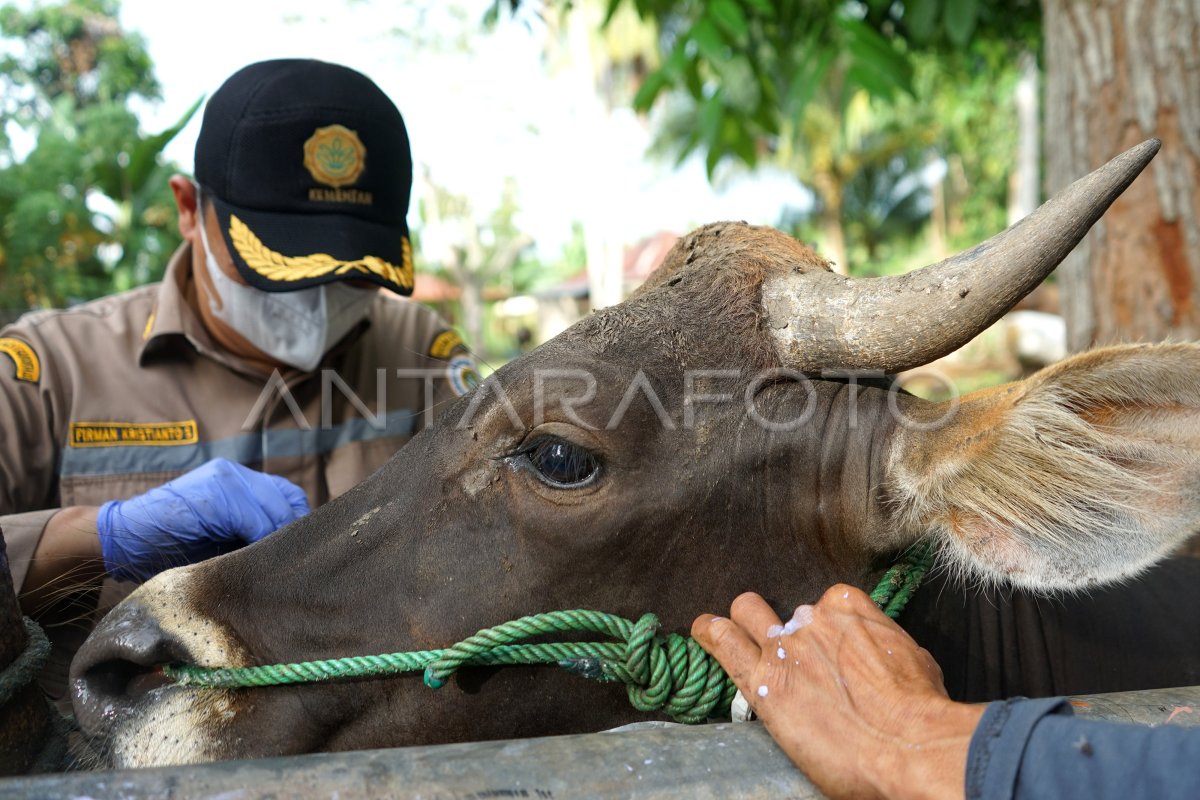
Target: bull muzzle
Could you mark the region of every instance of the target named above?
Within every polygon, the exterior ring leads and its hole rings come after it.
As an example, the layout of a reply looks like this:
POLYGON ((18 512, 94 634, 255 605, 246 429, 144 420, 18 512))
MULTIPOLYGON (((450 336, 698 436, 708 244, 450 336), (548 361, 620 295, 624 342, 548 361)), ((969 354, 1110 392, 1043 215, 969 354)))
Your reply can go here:
POLYGON ((160 669, 163 664, 193 661, 188 647, 176 637, 165 632, 146 606, 135 598, 130 598, 104 618, 77 654, 71 665, 70 677, 75 715, 82 728, 91 735, 105 735, 116 721, 126 717, 152 692, 171 683, 160 669))

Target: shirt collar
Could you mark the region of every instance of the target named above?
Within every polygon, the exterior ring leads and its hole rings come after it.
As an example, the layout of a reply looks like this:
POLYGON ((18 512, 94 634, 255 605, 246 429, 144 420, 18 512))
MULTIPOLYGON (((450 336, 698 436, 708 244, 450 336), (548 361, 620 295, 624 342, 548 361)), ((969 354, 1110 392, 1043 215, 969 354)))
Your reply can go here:
POLYGON ((186 298, 186 292, 191 279, 191 246, 185 242, 172 255, 167 266, 142 334, 143 344, 138 356, 139 366, 145 366, 149 360, 179 354, 187 350, 199 350, 196 333, 202 333, 206 344, 212 343, 186 298))

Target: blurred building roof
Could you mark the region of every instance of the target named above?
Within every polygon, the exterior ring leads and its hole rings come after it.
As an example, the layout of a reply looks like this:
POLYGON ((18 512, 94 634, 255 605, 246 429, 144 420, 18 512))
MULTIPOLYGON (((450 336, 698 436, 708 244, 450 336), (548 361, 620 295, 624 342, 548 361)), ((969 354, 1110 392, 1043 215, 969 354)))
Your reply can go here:
MULTIPOLYGON (((627 293, 639 286, 654 272, 680 237, 676 234, 666 231, 660 231, 625 248, 622 267, 624 290, 627 293)), ((588 272, 584 269, 567 279, 538 293, 538 297, 550 299, 564 297, 586 298, 589 293, 588 272)))
MULTIPOLYGON (((418 273, 415 278, 414 287, 411 299, 421 302, 432 303, 442 303, 458 301, 461 297, 461 288, 457 285, 436 274, 430 273, 418 273)), ((483 298, 487 301, 496 301, 508 298, 511 294, 509 290, 503 287, 484 287, 483 298)))
POLYGON ((435 303, 459 300, 461 293, 461 289, 437 275, 429 273, 418 273, 414 281, 414 290, 411 296, 413 300, 424 302, 435 303))

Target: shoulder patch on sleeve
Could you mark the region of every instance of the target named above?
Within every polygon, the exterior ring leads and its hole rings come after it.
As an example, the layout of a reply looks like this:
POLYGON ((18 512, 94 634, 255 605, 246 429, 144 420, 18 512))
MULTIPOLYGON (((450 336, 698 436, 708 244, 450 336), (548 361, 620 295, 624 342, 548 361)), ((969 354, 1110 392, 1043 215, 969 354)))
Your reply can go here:
POLYGON ((446 377, 451 389, 455 395, 460 396, 467 394, 482 381, 472 358, 465 354, 460 353, 454 356, 449 362, 446 369, 446 377))
POLYGON ((14 373, 17 380, 36 383, 40 380, 40 361, 36 353, 30 345, 18 339, 6 337, 0 339, 0 352, 8 356, 14 362, 14 373))
POLYGON ((448 329, 436 334, 429 349, 429 356, 443 360, 448 359, 456 351, 466 351, 465 344, 459 335, 452 329, 448 329))

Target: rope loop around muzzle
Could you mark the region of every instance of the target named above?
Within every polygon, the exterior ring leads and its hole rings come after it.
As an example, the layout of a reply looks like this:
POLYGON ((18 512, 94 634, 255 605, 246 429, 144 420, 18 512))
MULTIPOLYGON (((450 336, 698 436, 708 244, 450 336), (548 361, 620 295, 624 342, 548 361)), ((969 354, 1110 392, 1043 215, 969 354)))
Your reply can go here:
POLYGON ((639 711, 663 711, 679 722, 695 723, 707 719, 715 709, 727 710, 736 689, 716 660, 707 654, 695 640, 671 632, 664 637, 658 635, 659 620, 651 613, 640 618, 629 642, 625 666, 629 672, 629 678, 619 674, 622 664, 613 664, 607 668, 627 684, 630 703, 639 711))
MULTIPOLYGON (((714 715, 726 715, 737 689, 717 662, 692 639, 675 633, 661 634, 658 617, 647 613, 634 622, 619 616, 583 609, 534 614, 482 630, 449 648, 248 667, 209 668, 190 665, 164 665, 164 674, 181 685, 220 688, 260 687, 314 682, 346 678, 386 676, 423 671, 426 686, 439 689, 463 666, 556 664, 578 675, 597 680, 626 684, 630 703, 640 711, 661 711, 680 722, 699 723, 714 715), (530 637, 585 631, 617 640, 603 642, 557 641, 525 643, 530 637)), ((916 589, 933 559, 933 542, 925 541, 913 547, 888 571, 870 596, 888 616, 895 618, 916 589)))
POLYGON ((717 662, 693 640, 678 634, 659 635, 660 620, 653 614, 645 614, 635 623, 620 616, 580 609, 531 615, 482 630, 447 649, 236 668, 206 668, 187 665, 164 665, 163 672, 179 684, 220 688, 256 687, 312 682, 342 678, 380 676, 424 671, 424 683, 431 688, 441 688, 460 667, 529 664, 556 664, 572 672, 595 680, 626 683, 631 704, 641 711, 662 711, 680 722, 696 723, 727 710, 736 689, 717 662), (618 642, 555 642, 519 643, 534 636, 578 631, 605 634, 618 642))

